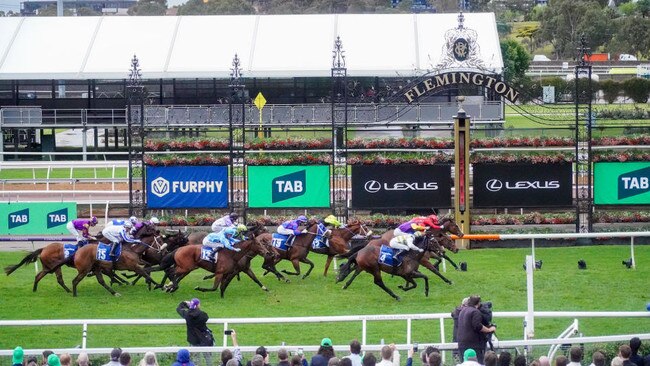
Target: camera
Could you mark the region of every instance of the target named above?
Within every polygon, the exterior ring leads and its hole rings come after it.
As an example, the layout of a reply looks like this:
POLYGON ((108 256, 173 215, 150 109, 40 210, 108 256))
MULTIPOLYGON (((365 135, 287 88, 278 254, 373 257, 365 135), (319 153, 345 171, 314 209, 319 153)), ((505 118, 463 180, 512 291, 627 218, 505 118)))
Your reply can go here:
POLYGON ((413 346, 413 350, 414 354, 416 352, 418 352, 418 342, 414 342, 413 346))
POLYGON ((231 335, 233 331, 232 329, 228 329, 230 330, 225 330, 224 333, 224 335, 231 335))

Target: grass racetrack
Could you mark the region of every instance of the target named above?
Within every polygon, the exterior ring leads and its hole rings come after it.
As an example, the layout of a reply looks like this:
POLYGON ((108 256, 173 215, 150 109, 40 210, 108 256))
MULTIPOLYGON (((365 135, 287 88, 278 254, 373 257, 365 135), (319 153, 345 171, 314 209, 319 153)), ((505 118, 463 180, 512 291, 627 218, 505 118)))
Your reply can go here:
MULTIPOLYGON (((253 263, 256 273, 271 292, 264 293, 245 275, 240 282, 232 281, 223 300, 215 293, 200 293, 192 289, 197 285, 207 286, 209 282, 199 279, 207 273, 199 269, 184 279, 179 290, 173 294, 147 290, 143 283, 119 287, 120 297, 113 297, 92 278, 83 279, 79 287, 79 295, 76 299, 61 289, 51 275, 42 280, 37 293, 31 291, 34 275, 33 264, 20 268, 10 276, 2 275, 0 282, 0 319, 167 318, 178 318, 175 309, 180 301, 199 296, 203 309, 213 318, 307 316, 370 314, 449 313, 468 294, 477 294, 494 303, 494 311, 524 311, 526 307, 526 277, 522 265, 530 249, 484 249, 480 250, 462 250, 451 257, 457 262, 467 261, 468 272, 456 272, 448 266, 447 276, 455 283, 447 286, 429 271, 431 289, 429 298, 424 296, 424 286, 420 280, 417 288, 407 293, 396 288, 403 280, 382 274, 386 284, 403 298, 401 302, 395 301, 374 284, 369 274, 361 274, 348 290, 341 290, 341 284, 335 284, 335 272, 323 278, 324 256, 309 254, 316 266, 310 277, 304 280, 293 277, 291 283, 281 283, 270 276, 262 277, 259 258, 253 263)), ((543 259, 543 267, 535 273, 535 311, 644 311, 650 299, 650 246, 635 246, 637 270, 628 270, 620 262, 630 256, 629 245, 536 249, 536 259, 543 259), (585 259, 589 268, 585 271, 577 270, 578 259, 585 259)), ((325 323, 298 325, 230 325, 237 330, 241 346, 288 344, 317 344, 323 336, 332 337, 334 344, 346 344, 352 339, 361 337, 361 322, 347 323, 325 323)), ((185 326, 88 326, 88 347, 133 347, 185 345, 185 326)), ((81 343, 81 326, 51 327, 0 327, 0 349, 11 349, 17 345, 27 348, 62 348, 73 347, 81 343)), ((641 333, 650 329, 650 318, 636 319, 593 319, 581 318, 579 331, 586 336, 641 333)), ((368 344, 377 344, 382 337, 388 342, 406 343, 406 321, 368 322, 368 344)), ((414 320, 413 325, 413 340, 422 343, 436 343, 441 340, 438 320, 414 320)), ((536 338, 554 338, 571 323, 572 318, 558 319, 536 319, 536 338)), ((522 339, 522 319, 501 319, 495 317, 499 340, 522 339)), ((2 267, 19 262, 27 252, 0 252, 2 267)), ((65 267, 63 276, 70 287, 76 271, 65 267)), ((452 321, 445 323, 447 342, 451 337, 452 321)), ((213 325, 217 341, 221 339, 219 326, 213 325)), ((279 269, 289 269, 289 262, 279 263, 279 269)), ((161 272, 153 276, 159 281, 161 272)))

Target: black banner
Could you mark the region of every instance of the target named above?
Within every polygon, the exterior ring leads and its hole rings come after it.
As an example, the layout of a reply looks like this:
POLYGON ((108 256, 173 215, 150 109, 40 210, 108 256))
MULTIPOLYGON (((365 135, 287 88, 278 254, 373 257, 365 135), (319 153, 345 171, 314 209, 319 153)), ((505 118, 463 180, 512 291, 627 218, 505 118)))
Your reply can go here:
POLYGON ((352 208, 452 208, 451 195, 451 165, 354 165, 352 169, 352 208))
POLYGON ((572 184, 572 163, 534 164, 480 164, 473 164, 473 208, 527 207, 541 207, 558 206, 565 207, 573 205, 572 184))

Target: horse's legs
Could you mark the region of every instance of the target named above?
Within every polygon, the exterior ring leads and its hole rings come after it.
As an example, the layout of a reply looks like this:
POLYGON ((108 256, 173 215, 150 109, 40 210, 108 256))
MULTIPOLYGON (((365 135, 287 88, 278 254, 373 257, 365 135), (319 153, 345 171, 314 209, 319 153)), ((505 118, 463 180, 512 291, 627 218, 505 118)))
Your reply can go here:
POLYGON ((90 271, 90 268, 86 268, 80 269, 78 267, 78 274, 73 280, 73 297, 77 297, 77 287, 79 283, 83 280, 90 271))
POLYGON ((334 258, 334 255, 328 255, 325 266, 324 272, 324 276, 327 276, 328 270, 333 258, 334 258))
POLYGON ((105 283, 102 273, 102 269, 96 268, 98 269, 94 269, 94 272, 98 282, 101 285, 114 296, 120 296, 120 294, 118 293, 105 283))
POLYGON ((408 291, 417 287, 417 284, 410 275, 402 278, 407 282, 403 285, 399 285, 398 288, 402 289, 404 291, 408 291))
POLYGON ((354 273, 352 277, 351 277, 343 287, 343 289, 347 289, 358 275, 361 273, 361 270, 357 268, 354 273))
POLYGON ((290 280, 282 275, 277 269, 276 266, 276 262, 272 259, 265 258, 262 268, 269 272, 273 273, 277 278, 279 280, 284 281, 288 283, 290 280))
POLYGON ((415 285, 415 283, 414 279, 418 278, 422 278, 424 280, 425 286, 425 296, 428 297, 429 291, 429 284, 428 277, 418 271, 414 271, 411 275, 411 282, 412 280, 415 285))
POLYGON ((439 271, 437 266, 428 261, 422 261, 421 264, 435 274, 440 278, 446 283, 450 285, 452 284, 452 281, 451 281, 442 275, 439 271))
POLYGON ((381 288, 391 296, 397 300, 398 301, 400 301, 400 297, 396 295, 393 291, 386 287, 382 279, 381 274, 379 268, 377 268, 372 272, 374 279, 374 283, 381 288))
MULTIPOLYGON (((71 291, 66 285, 63 279, 62 272, 61 268, 60 267, 55 270, 55 274, 57 279, 57 281, 62 288, 67 292, 70 293, 71 291)), ((36 289, 37 288, 34 288, 34 292, 36 289)), ((36 282, 35 285, 36 287, 36 282)))
POLYGON ((302 279, 304 279, 309 276, 314 267, 314 263, 311 261, 306 257, 302 259, 301 258, 300 262, 305 263, 309 265, 309 269, 307 271, 302 277, 302 279))
POLYGON ((200 286, 195 287, 195 290, 202 291, 200 292, 216 291, 221 283, 224 276, 223 273, 215 274, 214 283, 212 288, 206 288, 198 287, 200 286))
POLYGON ((292 259, 291 261, 295 270, 295 272, 290 272, 286 270, 282 270, 282 272, 288 275, 300 275, 300 272, 299 259, 295 258, 297 259, 292 259))
POLYGON ((146 279, 149 289, 150 291, 151 289, 151 285, 152 283, 157 286, 159 284, 153 280, 147 272, 141 267, 136 265, 132 270, 137 274, 146 279))
MULTIPOLYGON (((254 273, 249 267, 245 272, 262 290, 267 291, 268 291, 268 288, 261 283, 254 273)), ((223 285, 222 286, 222 294, 224 290, 225 292, 225 289, 223 285)), ((226 285, 227 287, 227 283, 226 281, 226 285)))
POLYGON ((173 276, 168 277, 170 278, 172 282, 172 286, 168 289, 168 292, 172 293, 178 290, 180 281, 186 276, 190 273, 188 272, 184 272, 182 273, 177 273, 173 276))
POLYGON ((448 257, 446 253, 445 253, 441 256, 444 260, 445 258, 456 270, 460 270, 456 263, 450 258, 448 257))
POLYGON ((214 278, 215 274, 213 273, 214 274, 210 274, 203 277, 203 280, 206 280, 214 278))

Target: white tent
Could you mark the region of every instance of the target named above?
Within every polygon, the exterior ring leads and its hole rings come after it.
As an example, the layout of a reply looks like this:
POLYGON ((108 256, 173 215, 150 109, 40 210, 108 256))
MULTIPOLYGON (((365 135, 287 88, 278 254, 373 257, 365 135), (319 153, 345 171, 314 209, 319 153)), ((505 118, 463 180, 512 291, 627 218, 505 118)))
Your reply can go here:
MULTIPOLYGON (((144 78, 228 78, 233 57, 238 53, 245 77, 321 77, 330 75, 333 45, 337 36, 341 36, 349 76, 414 76, 430 71, 443 55, 444 33, 458 24, 457 14, 372 14, 360 15, 344 14, 339 15, 200 16, 120 17, 0 17, 0 79, 122 79, 127 77, 131 59, 135 53, 139 59, 144 78)), ((487 69, 499 73, 503 66, 494 14, 490 13, 466 13, 464 26, 477 32, 481 55, 487 69)))

